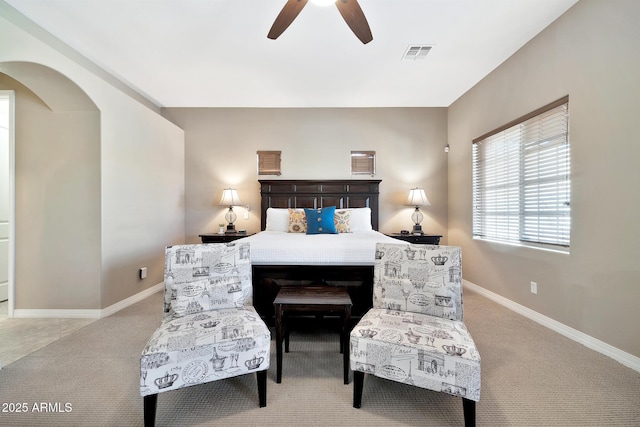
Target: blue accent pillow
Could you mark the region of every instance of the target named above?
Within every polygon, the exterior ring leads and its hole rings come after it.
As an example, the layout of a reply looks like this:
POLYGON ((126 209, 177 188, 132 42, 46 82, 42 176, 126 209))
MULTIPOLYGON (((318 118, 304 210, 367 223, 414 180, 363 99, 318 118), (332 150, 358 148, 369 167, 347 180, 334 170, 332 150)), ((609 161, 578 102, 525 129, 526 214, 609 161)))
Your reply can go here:
POLYGON ((334 217, 336 208, 336 206, 329 207, 314 209, 305 209, 305 212, 307 224, 307 234, 337 234, 337 232, 334 221, 334 217))

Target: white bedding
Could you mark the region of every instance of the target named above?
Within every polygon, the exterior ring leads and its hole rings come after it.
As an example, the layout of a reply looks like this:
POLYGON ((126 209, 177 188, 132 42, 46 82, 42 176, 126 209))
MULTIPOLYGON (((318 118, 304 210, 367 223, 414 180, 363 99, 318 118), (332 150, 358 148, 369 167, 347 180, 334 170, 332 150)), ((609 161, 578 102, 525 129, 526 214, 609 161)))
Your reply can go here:
POLYGON ((256 265, 374 265, 376 243, 380 242, 395 243, 405 243, 399 240, 387 236, 379 232, 373 230, 359 233, 323 234, 308 235, 303 233, 290 233, 278 231, 264 231, 237 241, 250 242, 251 262, 256 265))

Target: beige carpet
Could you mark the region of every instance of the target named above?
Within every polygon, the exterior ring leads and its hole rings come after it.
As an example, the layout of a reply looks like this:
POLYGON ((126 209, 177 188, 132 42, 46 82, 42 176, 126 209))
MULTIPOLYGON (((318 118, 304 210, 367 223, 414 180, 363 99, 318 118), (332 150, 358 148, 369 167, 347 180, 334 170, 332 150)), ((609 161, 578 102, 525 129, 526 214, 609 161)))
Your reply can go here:
MULTIPOLYGON (((477 407, 477 421, 479 426, 640 426, 640 374, 473 293, 465 294, 465 322, 473 335, 482 357, 482 395, 477 407)), ((318 327, 312 323, 300 325, 291 335, 291 352, 284 357, 282 384, 275 384, 275 350, 272 346, 272 361, 268 379, 266 408, 258 408, 255 376, 249 375, 161 394, 158 400, 157 426, 393 426, 461 426, 463 422, 461 399, 366 376, 362 409, 352 408, 352 385, 343 385, 337 333, 329 327, 318 327)), ((70 335, 3 368, 0 373, 0 426, 141 426, 143 421, 138 372, 139 354, 147 339, 160 322, 161 296, 157 294, 108 318, 97 321, 70 335), (26 413, 7 412, 26 403, 26 413), (37 409, 46 408, 49 412, 34 411, 34 404, 37 409)))

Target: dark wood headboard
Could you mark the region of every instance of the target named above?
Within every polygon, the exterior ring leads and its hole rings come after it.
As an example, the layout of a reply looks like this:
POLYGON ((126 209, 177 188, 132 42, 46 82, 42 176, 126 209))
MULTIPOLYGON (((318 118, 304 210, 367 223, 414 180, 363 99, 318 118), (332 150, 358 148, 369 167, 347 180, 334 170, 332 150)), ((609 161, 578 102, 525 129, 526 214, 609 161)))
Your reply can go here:
POLYGON ((340 209, 351 208, 369 207, 372 211, 371 216, 373 230, 378 230, 379 198, 379 185, 382 180, 259 180, 261 195, 261 230, 266 229, 266 211, 269 207, 276 208, 317 208, 335 206, 340 209))

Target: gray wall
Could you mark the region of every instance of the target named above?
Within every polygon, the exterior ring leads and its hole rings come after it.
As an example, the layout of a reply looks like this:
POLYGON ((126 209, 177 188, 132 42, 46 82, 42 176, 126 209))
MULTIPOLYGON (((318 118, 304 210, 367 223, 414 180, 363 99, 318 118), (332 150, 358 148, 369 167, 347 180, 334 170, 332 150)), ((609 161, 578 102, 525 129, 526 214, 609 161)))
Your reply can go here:
POLYGON ((182 130, 144 106, 115 91, 110 98, 102 93, 103 111, 99 109, 79 86, 55 70, 35 63, 0 62, 0 68, 16 78, 0 73, 0 89, 14 90, 16 94, 15 165, 15 308, 19 310, 94 310, 107 308, 162 282, 164 266, 164 246, 184 243, 184 135, 182 130), (137 270, 144 266, 148 268, 148 277, 140 281, 137 270), (29 88, 18 79, 28 82, 29 88))
POLYGON ((164 246, 184 242, 184 132, 134 96, 95 70, 95 65, 64 49, 53 49, 60 44, 36 28, 31 21, 20 19, 8 9, 0 7, 0 72, 13 79, 2 88, 16 89, 16 177, 15 300, 16 316, 99 316, 117 309, 144 296, 163 281, 164 246), (138 268, 148 266, 148 278, 138 279, 138 268))
POLYGON ((237 188, 242 202, 252 207, 248 220, 244 220, 244 208, 233 209, 238 213, 237 227, 259 232, 260 226, 259 210, 260 198, 256 162, 256 150, 282 150, 282 176, 260 177, 271 179, 350 179, 350 150, 375 150, 377 155, 377 178, 382 180, 380 188, 380 231, 385 232, 397 232, 402 229, 410 229, 412 225, 410 218, 413 208, 406 205, 409 188, 423 186, 432 206, 422 208, 425 218, 422 224, 425 232, 447 236, 447 155, 443 152, 447 141, 446 129, 447 113, 445 108, 370 108, 256 109, 171 108, 163 110, 163 115, 173 121, 185 130, 186 235, 189 242, 199 242, 198 233, 216 232, 218 223, 224 222, 225 207, 218 206, 223 188, 230 186, 237 188))
POLYGON ((449 181, 449 243, 463 246, 465 279, 636 356, 640 356, 640 339, 635 325, 640 324, 640 262, 640 222, 636 219, 640 205, 640 192, 636 186, 640 179, 637 115, 640 110, 640 25, 640 2, 633 0, 582 0, 450 107, 448 136, 451 147, 448 169, 449 181), (570 98, 570 139, 572 154, 572 216, 571 247, 569 255, 488 243, 472 239, 471 139, 567 94, 570 98), (538 282, 538 296, 530 293, 530 281, 538 282))

